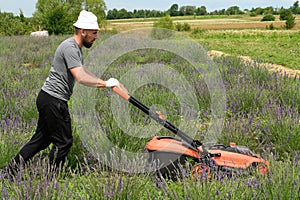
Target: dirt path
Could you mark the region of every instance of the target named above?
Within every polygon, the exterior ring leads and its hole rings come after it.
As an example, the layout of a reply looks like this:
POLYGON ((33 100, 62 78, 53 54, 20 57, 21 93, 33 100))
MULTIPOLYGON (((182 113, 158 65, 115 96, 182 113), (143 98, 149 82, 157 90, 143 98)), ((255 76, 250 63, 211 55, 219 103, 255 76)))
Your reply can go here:
MULTIPOLYGON (((261 65, 265 67, 271 72, 275 72, 279 73, 283 75, 287 75, 294 78, 295 77, 300 78, 300 70, 298 70, 290 69, 281 65, 278 65, 270 63, 264 63, 261 65)), ((212 57, 230 56, 230 54, 227 54, 223 52, 219 51, 212 50, 208 52, 208 55, 212 57)), ((255 63, 255 59, 254 61, 251 57, 245 56, 239 56, 243 61, 248 63, 250 64, 255 63)))

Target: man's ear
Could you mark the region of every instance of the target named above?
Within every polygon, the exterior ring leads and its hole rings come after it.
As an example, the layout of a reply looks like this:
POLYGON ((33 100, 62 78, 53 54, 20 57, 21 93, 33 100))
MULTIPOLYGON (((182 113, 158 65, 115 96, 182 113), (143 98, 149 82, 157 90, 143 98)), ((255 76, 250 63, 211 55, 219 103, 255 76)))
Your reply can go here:
POLYGON ((80 32, 81 35, 84 36, 86 35, 86 31, 83 29, 81 29, 80 32))

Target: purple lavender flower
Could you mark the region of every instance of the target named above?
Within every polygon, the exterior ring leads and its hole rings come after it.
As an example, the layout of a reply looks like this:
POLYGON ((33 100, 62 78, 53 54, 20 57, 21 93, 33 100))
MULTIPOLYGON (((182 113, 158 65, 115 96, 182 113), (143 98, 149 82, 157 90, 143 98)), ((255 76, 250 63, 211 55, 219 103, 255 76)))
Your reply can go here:
POLYGON ((118 193, 121 193, 123 188, 123 183, 122 176, 120 176, 118 186, 118 193))
POLYGON ((35 191, 35 195, 36 197, 39 193, 40 189, 40 181, 38 181, 38 183, 37 187, 35 191))
POLYGON ((284 111, 282 107, 280 107, 279 110, 279 114, 282 115, 284 114, 284 111))
POLYGON ((2 185, 2 191, 4 195, 5 199, 9 199, 8 192, 3 183, 2 185))

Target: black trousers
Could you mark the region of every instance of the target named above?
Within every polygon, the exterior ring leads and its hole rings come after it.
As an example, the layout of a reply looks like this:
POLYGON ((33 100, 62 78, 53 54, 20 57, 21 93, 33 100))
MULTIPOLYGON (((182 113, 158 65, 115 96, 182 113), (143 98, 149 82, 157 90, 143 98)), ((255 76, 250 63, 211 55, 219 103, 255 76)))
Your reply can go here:
POLYGON ((46 148, 52 143, 53 145, 50 154, 50 162, 58 166, 63 164, 68 153, 73 143, 73 139, 71 125, 71 120, 67 102, 56 98, 51 96, 42 90, 41 90, 37 98, 36 103, 37 108, 39 113, 39 117, 37 126, 35 134, 32 137, 29 142, 24 145, 17 156, 13 160, 13 164, 16 166, 20 165, 21 161, 27 162, 29 160, 37 153, 42 150, 46 148))

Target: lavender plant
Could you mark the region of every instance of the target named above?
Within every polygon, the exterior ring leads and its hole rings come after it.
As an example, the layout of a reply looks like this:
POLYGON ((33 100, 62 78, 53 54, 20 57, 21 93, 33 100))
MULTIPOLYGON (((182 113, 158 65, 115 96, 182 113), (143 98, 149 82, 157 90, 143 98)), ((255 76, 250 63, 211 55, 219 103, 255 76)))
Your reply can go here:
MULTIPOLYGON (((91 156, 79 139, 80 129, 74 123, 74 145, 68 157, 68 161, 60 173, 53 173, 47 159, 46 151, 36 156, 33 161, 24 166, 16 176, 10 179, 5 172, 0 171, 0 199, 296 199, 300 199, 299 132, 299 107, 300 103, 299 78, 290 77, 269 72, 261 66, 259 61, 253 66, 233 57, 214 59, 220 71, 226 87, 227 101, 226 118, 219 142, 226 143, 233 141, 238 144, 247 146, 266 157, 270 163, 270 169, 265 177, 255 173, 251 176, 239 175, 230 177, 220 174, 212 179, 193 179, 189 173, 188 166, 184 166, 184 175, 176 181, 156 177, 153 173, 134 174, 123 172, 110 168, 96 158, 91 156)), ((36 121, 35 99, 38 91, 47 75, 55 48, 66 36, 52 36, 48 38, 31 38, 25 37, 2 37, 0 43, 2 48, 0 52, 0 67, 2 71, 0 82, 1 87, 0 110, 1 115, 0 122, 0 167, 2 170, 22 145, 33 133, 36 121)), ((197 92, 196 96, 201 108, 201 119, 197 124, 200 132, 196 137, 205 137, 207 126, 210 122, 210 96, 204 81, 201 76, 190 68, 188 63, 181 58, 167 52, 149 50, 135 52, 122 57, 114 63, 104 76, 112 74, 120 76, 135 65, 163 61, 166 65, 179 71, 193 83, 197 92)), ((102 90, 98 92, 99 100, 96 106, 99 116, 106 116, 107 121, 99 117, 100 122, 106 127, 106 132, 111 141, 122 148, 132 151, 143 151, 145 144, 149 138, 137 138, 124 134, 114 120, 109 105, 111 92, 102 90)), ((165 105, 166 116, 177 125, 181 119, 179 115, 180 105, 174 94, 163 87, 155 85, 145 85, 132 93, 148 105, 155 103, 165 105)), ((134 123, 142 125, 151 123, 148 117, 142 114, 134 108, 130 106, 130 114, 134 119, 134 123)), ((139 161, 131 164, 131 168, 139 168, 139 161)), ((158 134, 164 135, 171 134, 162 129, 158 134)), ((119 157, 111 153, 111 159, 119 157)), ((118 165, 118 159, 113 161, 118 165)), ((185 130, 189 135, 189 129, 185 130)))

